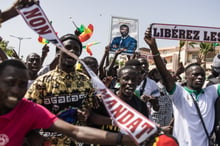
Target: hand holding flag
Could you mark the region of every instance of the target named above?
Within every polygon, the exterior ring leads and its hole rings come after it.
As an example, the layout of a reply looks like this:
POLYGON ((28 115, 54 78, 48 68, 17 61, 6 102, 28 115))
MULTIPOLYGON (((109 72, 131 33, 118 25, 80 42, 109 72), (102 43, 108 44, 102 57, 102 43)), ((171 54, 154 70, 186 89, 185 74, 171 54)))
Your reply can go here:
POLYGON ((44 38, 40 36, 39 35, 38 40, 39 42, 43 44, 48 44, 50 42, 44 38))

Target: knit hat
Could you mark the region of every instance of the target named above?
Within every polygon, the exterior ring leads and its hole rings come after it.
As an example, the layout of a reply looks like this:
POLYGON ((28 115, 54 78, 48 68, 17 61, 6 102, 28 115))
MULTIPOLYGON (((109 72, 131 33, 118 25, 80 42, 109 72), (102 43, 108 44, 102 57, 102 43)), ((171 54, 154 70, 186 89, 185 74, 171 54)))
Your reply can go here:
POLYGON ((214 70, 218 73, 220 73, 220 53, 216 55, 213 60, 212 66, 214 70))

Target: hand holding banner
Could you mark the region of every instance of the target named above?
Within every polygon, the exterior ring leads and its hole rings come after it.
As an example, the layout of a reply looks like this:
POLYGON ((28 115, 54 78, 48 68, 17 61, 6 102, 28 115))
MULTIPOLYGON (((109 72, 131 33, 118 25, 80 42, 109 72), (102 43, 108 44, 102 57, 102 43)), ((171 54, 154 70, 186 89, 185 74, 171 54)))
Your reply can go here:
POLYGON ((80 60, 77 56, 66 49, 65 49, 48 20, 42 9, 41 9, 39 5, 33 5, 27 8, 24 8, 18 10, 18 11, 22 16, 27 24, 36 32, 42 37, 48 40, 70 56, 79 61, 85 68, 89 74, 90 75, 93 86, 98 94, 100 94, 107 110, 108 112, 119 128, 123 130, 128 133, 133 140, 138 144, 136 145, 140 144, 145 141, 152 135, 158 131, 156 124, 152 122, 144 116, 138 112, 115 95, 107 88, 105 86, 102 81, 98 78, 92 70, 86 66, 84 62, 80 60))
POLYGON ((90 75, 93 86, 96 90, 97 94, 101 96, 104 104, 109 114, 119 128, 127 132, 136 143, 139 144, 143 142, 152 135, 158 131, 157 126, 151 121, 137 111, 129 105, 127 104, 118 97, 107 88, 106 88, 104 84, 95 74, 95 73, 82 62, 81 62, 90 75))

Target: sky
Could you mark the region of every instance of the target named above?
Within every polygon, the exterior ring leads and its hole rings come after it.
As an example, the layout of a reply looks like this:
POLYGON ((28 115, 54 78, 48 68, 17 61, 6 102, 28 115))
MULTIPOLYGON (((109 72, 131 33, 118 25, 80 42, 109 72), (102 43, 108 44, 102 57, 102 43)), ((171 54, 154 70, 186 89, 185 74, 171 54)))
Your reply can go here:
MULTIPOLYGON (((93 57, 97 57, 99 63, 104 53, 105 46, 110 43, 111 23, 111 17, 118 17, 129 18, 138 20, 138 47, 148 47, 143 39, 144 33, 151 23, 179 24, 184 25, 204 26, 213 27, 220 27, 219 11, 220 1, 218 0, 151 0, 88 0, 40 0, 40 4, 54 28, 58 35, 59 36, 69 33, 74 33, 75 28, 72 22, 72 19, 79 27, 82 24, 86 26, 91 23, 94 27, 94 32, 91 38, 83 44, 85 45, 90 42, 96 41, 101 43, 90 47, 93 53, 93 57)), ((38 42, 38 35, 28 27, 21 16, 18 16, 2 24, 0 31, 0 35, 4 40, 9 41, 9 46, 13 47, 18 53, 19 47, 19 41, 17 38, 11 37, 11 35, 24 38, 32 38, 30 39, 25 39, 21 40, 20 53, 24 58, 29 54, 34 52, 40 54, 43 44, 38 42)), ((158 48, 178 46, 178 41, 157 39, 158 48)), ((43 65, 50 63, 55 55, 55 47, 53 44, 49 44, 50 51, 43 65)), ((14 0, 0 0, 0 9, 3 11, 11 6, 14 0)), ((80 58, 87 56, 89 56, 84 49, 80 58)))

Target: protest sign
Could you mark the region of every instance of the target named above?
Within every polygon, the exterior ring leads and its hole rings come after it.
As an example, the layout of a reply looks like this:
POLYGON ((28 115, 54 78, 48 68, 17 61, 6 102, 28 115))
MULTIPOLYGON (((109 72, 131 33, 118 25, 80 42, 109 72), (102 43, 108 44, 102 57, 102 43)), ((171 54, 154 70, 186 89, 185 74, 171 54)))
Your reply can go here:
POLYGON ((138 20, 136 19, 129 18, 117 17, 113 16, 111 20, 111 26, 110 41, 111 43, 110 48, 110 52, 113 53, 118 49, 126 48, 128 50, 123 51, 121 54, 133 55, 138 46, 138 20), (126 25, 128 28, 129 29, 128 36, 123 36, 121 33, 120 27, 123 25, 126 25))
POLYGON ((191 41, 208 42, 215 43, 220 41, 220 28, 214 27, 196 26, 186 25, 168 24, 153 23, 151 26, 152 37, 160 39, 164 39, 181 40, 191 41))

